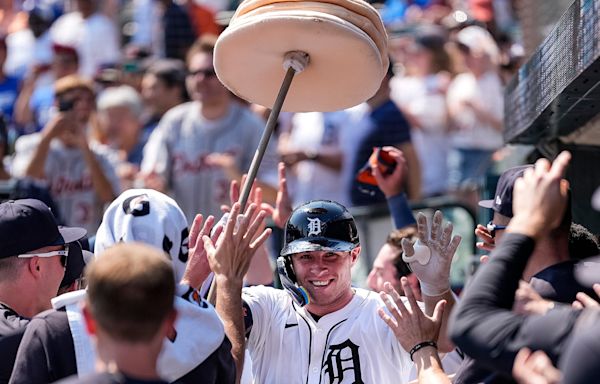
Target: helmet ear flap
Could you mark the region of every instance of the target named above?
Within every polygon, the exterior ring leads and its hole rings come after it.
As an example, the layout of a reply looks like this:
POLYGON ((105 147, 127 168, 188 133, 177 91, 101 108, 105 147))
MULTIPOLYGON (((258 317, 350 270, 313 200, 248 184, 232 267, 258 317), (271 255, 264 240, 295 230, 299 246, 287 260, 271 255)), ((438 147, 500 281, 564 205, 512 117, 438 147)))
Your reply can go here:
POLYGON ((279 274, 282 286, 289 292, 290 292, 294 301, 300 306, 304 306, 310 302, 308 292, 302 287, 298 285, 292 262, 291 257, 279 256, 276 261, 278 274, 279 274))
POLYGON ((285 275, 292 283, 297 284, 297 279, 294 271, 292 262, 291 257, 279 256, 277 259, 277 270, 280 275, 285 275))

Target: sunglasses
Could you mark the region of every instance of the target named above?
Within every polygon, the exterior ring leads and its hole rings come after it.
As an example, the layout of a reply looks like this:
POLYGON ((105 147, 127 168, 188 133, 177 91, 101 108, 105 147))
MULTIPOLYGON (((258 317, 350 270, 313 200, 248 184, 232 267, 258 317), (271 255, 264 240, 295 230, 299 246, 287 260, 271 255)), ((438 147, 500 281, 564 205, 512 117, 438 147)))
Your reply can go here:
POLYGON ((486 226, 487 229, 489 233, 492 238, 495 238, 497 229, 498 230, 503 230, 507 228, 507 226, 494 224, 491 220, 486 226))
POLYGON ((188 76, 194 77, 200 74, 207 78, 211 78, 216 76, 216 73, 214 69, 201 69, 194 71, 190 71, 188 72, 188 76))
POLYGON ((68 257, 69 251, 69 246, 65 244, 65 249, 63 250, 52 251, 43 253, 24 254, 20 254, 16 256, 19 258, 31 258, 36 256, 39 257, 46 257, 61 256, 60 260, 63 267, 66 268, 67 264, 68 257))

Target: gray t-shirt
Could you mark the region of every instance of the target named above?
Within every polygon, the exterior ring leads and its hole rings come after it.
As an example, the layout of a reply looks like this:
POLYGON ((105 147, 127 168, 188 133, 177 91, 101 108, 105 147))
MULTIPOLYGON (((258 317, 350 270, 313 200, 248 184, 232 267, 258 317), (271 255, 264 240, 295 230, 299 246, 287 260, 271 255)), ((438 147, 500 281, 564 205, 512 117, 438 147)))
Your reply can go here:
MULTIPOLYGON (((97 196, 92 183, 91 173, 84 159, 83 153, 78 149, 65 147, 60 140, 55 139, 51 142, 45 165, 45 174, 52 198, 59 208, 61 216, 64 220, 66 225, 85 228, 90 236, 94 234, 101 221, 104 207, 97 196)), ((26 168, 30 163, 41 140, 41 134, 37 133, 23 136, 16 141, 16 154, 12 166, 12 174, 16 177, 24 177, 26 168)), ((115 171, 118 161, 116 154, 107 147, 93 142, 90 147, 97 159, 105 175, 111 184, 116 196, 120 191, 119 180, 115 171)))
MULTIPOLYGON (((265 124, 247 108, 232 101, 226 116, 217 120, 207 120, 201 114, 201 108, 199 102, 190 102, 178 106, 167 112, 151 135, 144 149, 144 156, 141 167, 142 174, 149 174, 153 172, 165 178, 170 193, 180 206, 191 224, 196 214, 221 216, 220 205, 229 203, 229 190, 230 180, 221 168, 208 165, 205 158, 212 153, 221 153, 233 155, 236 166, 243 173, 247 172, 259 142, 265 124)), ((259 170, 258 177, 262 182, 273 186, 277 184, 277 162, 274 138, 272 138, 259 170)))

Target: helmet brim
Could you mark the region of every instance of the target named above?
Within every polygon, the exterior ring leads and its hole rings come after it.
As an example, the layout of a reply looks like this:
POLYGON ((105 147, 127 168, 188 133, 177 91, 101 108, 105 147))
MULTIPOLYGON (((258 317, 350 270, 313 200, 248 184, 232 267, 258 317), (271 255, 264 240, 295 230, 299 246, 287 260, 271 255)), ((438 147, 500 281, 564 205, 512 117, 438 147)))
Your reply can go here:
POLYGON ((348 252, 357 247, 358 244, 326 238, 315 237, 310 239, 298 239, 286 245, 280 252, 280 256, 287 256, 293 254, 306 252, 319 251, 348 252))

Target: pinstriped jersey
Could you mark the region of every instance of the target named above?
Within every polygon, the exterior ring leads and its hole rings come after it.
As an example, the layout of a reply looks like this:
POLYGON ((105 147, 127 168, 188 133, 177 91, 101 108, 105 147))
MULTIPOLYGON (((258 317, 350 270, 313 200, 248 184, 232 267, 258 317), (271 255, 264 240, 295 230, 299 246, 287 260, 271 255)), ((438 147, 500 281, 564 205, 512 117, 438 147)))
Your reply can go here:
POLYGON ((377 308, 384 305, 377 293, 356 288, 354 296, 350 303, 340 310, 326 315, 315 321, 305 309, 297 306, 286 291, 261 286, 245 288, 242 296, 250 311, 253 323, 248 340, 248 347, 252 360, 255 383, 305 383, 309 384, 374 383, 408 383, 411 369, 413 365, 408 354, 401 346, 391 330, 377 314, 377 308))

